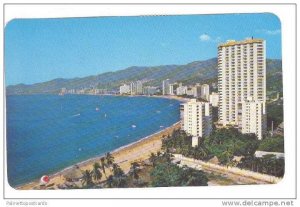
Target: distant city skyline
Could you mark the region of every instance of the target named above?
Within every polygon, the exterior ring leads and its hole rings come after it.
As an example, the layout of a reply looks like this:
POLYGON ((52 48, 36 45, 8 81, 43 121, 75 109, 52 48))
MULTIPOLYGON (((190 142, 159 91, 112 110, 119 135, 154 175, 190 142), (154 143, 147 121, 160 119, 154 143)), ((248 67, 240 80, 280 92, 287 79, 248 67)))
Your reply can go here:
POLYGON ((121 17, 86 18, 38 19, 18 19, 10 21, 5 29, 5 77, 6 85, 12 85, 22 83, 29 84, 51 80, 57 78, 70 78, 81 77, 119 70, 132 66, 153 66, 173 64, 185 64, 193 61, 204 60, 217 57, 217 45, 230 39, 241 40, 251 37, 266 39, 267 48, 267 58, 281 59, 281 28, 279 19, 275 15, 268 13, 262 14, 241 14, 207 15, 161 16, 121 17))

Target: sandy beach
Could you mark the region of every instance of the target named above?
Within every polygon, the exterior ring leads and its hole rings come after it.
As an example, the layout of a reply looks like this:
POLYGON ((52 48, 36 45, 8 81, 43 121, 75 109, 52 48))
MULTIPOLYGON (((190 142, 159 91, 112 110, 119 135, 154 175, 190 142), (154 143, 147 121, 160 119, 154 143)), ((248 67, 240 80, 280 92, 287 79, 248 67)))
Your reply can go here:
MULTIPOLYGON (((155 133, 140 140, 115 150, 115 151, 111 152, 115 159, 115 161, 123 170, 126 174, 129 171, 131 163, 135 161, 139 162, 148 159, 151 153, 155 153, 161 150, 162 142, 162 138, 172 133, 174 129, 180 129, 180 122, 178 122, 173 125, 167 128, 155 133)), ((63 175, 65 173, 69 170, 72 170, 73 165, 65 169, 54 174, 50 175, 50 181, 47 185, 51 185, 53 189, 57 189, 57 185, 61 185, 66 181, 63 175)), ((76 164, 82 170, 92 170, 93 164, 96 162, 100 162, 100 158, 103 156, 99 156, 76 164)), ((22 185, 15 189, 21 190, 25 190, 34 189, 40 185, 40 181, 37 180, 30 183, 22 185)), ((110 174, 110 170, 107 170, 107 176, 110 174)), ((105 177, 103 174, 102 181, 105 177)))

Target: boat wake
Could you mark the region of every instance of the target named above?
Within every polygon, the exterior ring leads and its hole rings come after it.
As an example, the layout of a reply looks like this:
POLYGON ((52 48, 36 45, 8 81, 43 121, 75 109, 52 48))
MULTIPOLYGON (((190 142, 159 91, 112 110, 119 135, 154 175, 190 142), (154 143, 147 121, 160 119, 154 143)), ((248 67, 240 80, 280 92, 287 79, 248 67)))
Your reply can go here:
POLYGON ((73 115, 72 116, 72 117, 76 117, 81 115, 80 114, 80 113, 73 115))

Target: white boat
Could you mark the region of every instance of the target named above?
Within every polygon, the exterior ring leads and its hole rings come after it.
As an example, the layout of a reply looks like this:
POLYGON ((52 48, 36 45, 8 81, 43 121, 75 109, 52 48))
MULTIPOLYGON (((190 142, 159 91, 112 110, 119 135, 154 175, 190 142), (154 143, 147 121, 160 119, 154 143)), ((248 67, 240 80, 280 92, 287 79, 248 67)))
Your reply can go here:
POLYGON ((97 106, 95 110, 98 111, 99 111, 99 108, 97 106))
POLYGON ((136 128, 136 125, 132 125, 132 128, 136 128))

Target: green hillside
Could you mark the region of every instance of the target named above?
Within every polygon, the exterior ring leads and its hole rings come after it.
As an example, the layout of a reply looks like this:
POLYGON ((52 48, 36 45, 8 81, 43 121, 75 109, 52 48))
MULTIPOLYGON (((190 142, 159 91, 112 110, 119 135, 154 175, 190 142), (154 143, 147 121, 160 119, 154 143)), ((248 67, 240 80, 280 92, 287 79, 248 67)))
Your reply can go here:
MULTIPOLYGON (((185 84, 204 83, 216 83, 217 79, 217 59, 215 58, 209 60, 192 62, 185 65, 167 65, 151 67, 138 67, 136 66, 113 72, 102 73, 102 74, 80 78, 66 79, 60 78, 45 82, 28 85, 22 84, 7 86, 6 91, 7 95, 18 94, 56 93, 62 89, 60 88, 75 89, 79 89, 95 87, 109 89, 118 89, 121 84, 131 82, 129 81, 144 80, 146 85, 155 86, 161 86, 162 80, 169 78, 172 81, 180 81, 185 84)), ((282 73, 281 60, 269 59, 267 61, 267 91, 277 91, 282 92, 282 73)))

